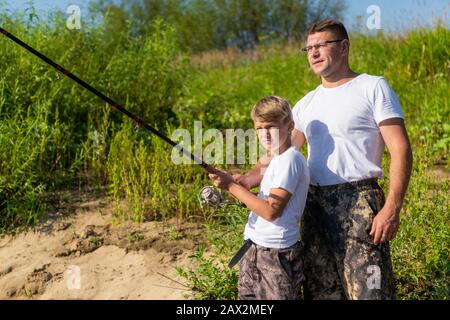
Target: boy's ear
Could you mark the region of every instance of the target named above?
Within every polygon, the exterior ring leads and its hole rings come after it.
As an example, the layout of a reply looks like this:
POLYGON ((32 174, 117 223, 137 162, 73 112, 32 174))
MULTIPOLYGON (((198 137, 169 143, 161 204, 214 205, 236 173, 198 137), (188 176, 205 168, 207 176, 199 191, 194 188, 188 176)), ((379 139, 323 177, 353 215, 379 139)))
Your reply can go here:
POLYGON ((288 125, 288 128, 291 132, 295 127, 295 125, 294 121, 290 121, 288 125))

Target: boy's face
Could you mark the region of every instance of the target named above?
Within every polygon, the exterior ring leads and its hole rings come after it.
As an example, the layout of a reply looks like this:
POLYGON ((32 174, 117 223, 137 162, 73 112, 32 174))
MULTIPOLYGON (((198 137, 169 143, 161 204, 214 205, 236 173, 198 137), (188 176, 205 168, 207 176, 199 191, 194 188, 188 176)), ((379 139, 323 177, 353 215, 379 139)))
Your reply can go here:
POLYGON ((257 132, 258 138, 263 147, 270 152, 275 152, 279 150, 280 146, 284 146, 287 140, 292 138, 290 134, 293 127, 293 122, 284 123, 278 122, 268 122, 256 120, 254 122, 255 128, 257 132))

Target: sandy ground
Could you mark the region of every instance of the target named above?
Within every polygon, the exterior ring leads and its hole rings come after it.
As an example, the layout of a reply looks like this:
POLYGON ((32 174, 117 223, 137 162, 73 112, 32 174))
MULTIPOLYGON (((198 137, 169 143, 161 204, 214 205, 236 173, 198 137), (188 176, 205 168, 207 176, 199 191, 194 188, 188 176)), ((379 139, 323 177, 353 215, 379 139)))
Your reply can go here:
POLYGON ((78 204, 73 213, 57 218, 53 217, 33 228, 15 235, 7 235, 0 238, 0 299, 184 299, 189 292, 183 283, 184 279, 177 276, 175 266, 189 266, 192 262, 188 257, 196 250, 200 231, 193 225, 183 224, 183 228, 176 229, 160 222, 146 222, 142 224, 127 223, 120 226, 111 226, 110 208, 98 199, 78 204))

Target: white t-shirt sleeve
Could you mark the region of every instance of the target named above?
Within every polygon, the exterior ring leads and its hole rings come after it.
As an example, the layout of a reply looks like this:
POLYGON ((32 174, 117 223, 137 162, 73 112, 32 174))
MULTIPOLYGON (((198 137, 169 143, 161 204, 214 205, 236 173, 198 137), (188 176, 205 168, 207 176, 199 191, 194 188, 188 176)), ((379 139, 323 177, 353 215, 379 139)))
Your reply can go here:
POLYGON ((274 171, 273 179, 270 185, 270 189, 280 188, 284 189, 290 193, 293 194, 297 186, 302 175, 302 171, 304 170, 303 163, 299 155, 294 152, 290 152, 277 163, 277 166, 274 171))
POLYGON ((404 118, 400 102, 397 96, 386 80, 382 77, 377 83, 374 92, 374 118, 377 124, 384 120, 391 118, 404 118))

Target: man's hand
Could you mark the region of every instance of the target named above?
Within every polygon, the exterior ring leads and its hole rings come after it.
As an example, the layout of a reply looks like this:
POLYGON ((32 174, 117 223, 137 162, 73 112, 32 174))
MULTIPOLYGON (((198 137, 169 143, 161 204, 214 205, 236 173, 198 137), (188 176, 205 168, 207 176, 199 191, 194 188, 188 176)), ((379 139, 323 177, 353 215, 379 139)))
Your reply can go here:
POLYGON ((396 235, 398 230, 399 224, 399 214, 398 210, 391 206, 385 205, 378 213, 374 218, 371 230, 370 235, 374 237, 374 243, 375 245, 392 240, 396 235))
POLYGON ((217 169, 215 169, 214 173, 210 173, 208 176, 212 181, 214 185, 215 186, 224 190, 228 191, 231 184, 236 182, 231 175, 224 171, 217 169))

